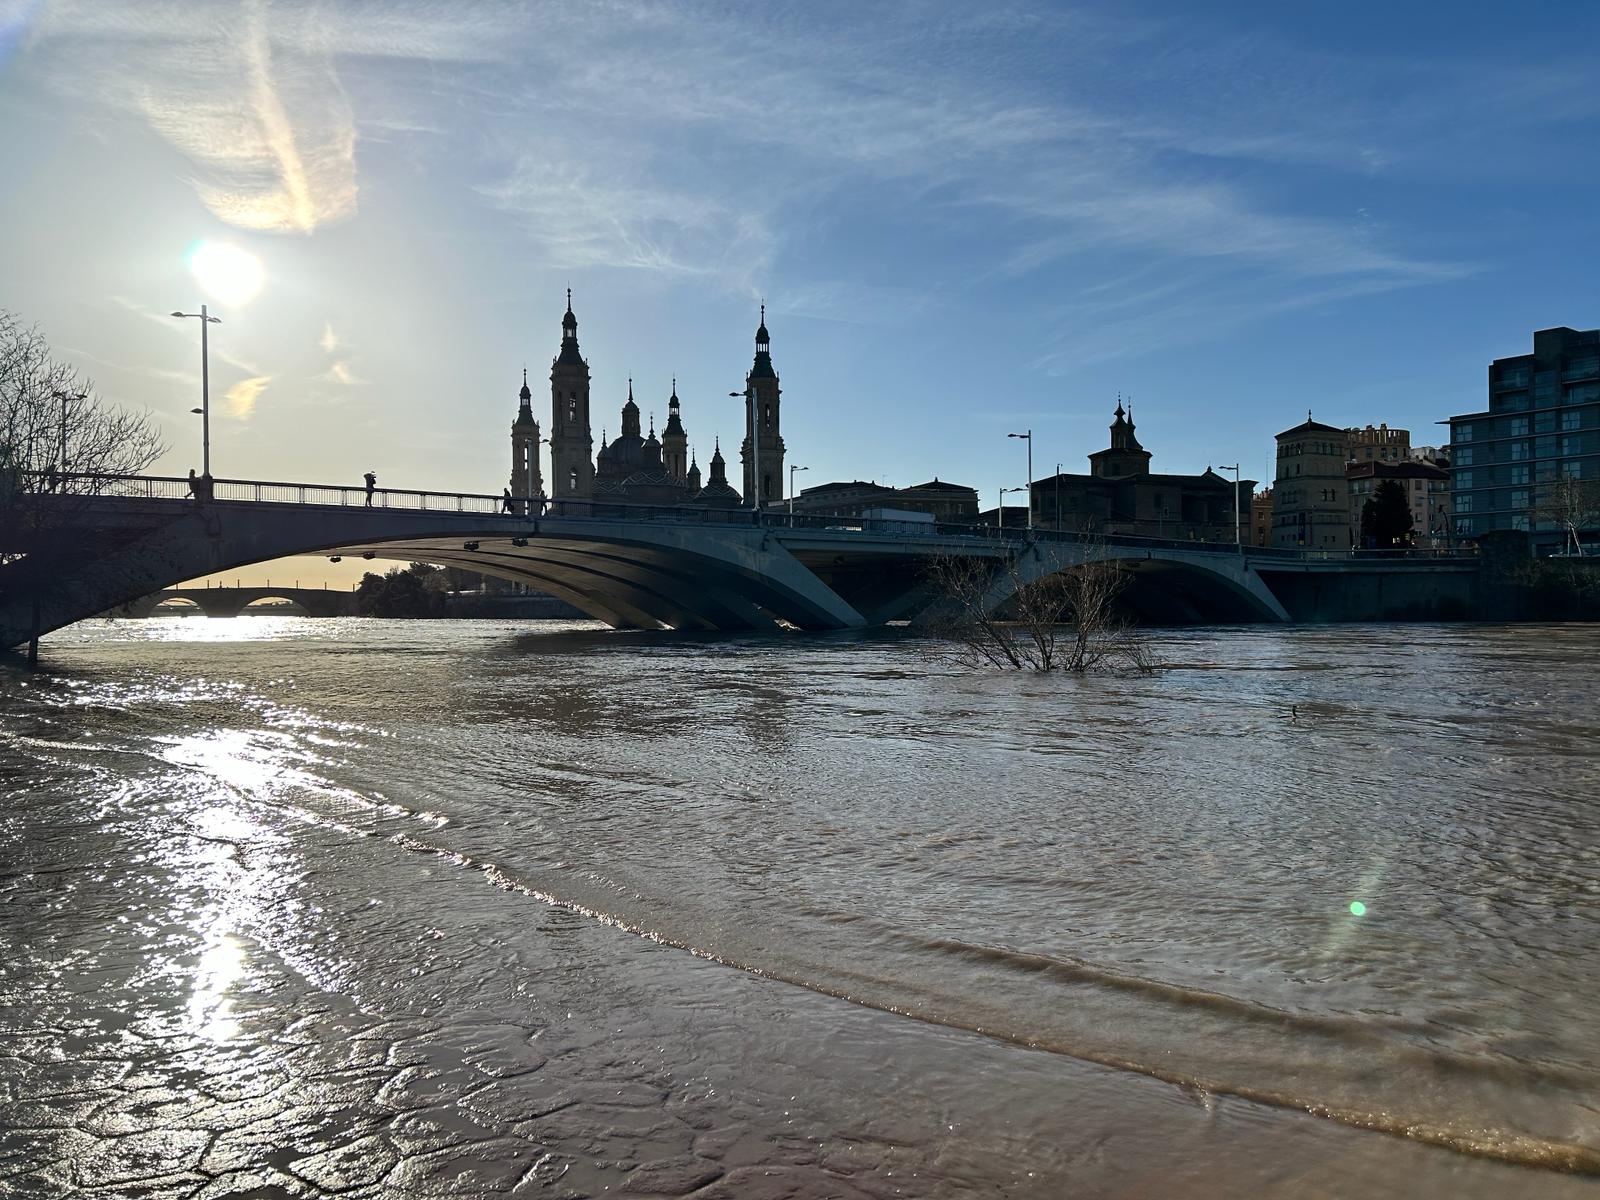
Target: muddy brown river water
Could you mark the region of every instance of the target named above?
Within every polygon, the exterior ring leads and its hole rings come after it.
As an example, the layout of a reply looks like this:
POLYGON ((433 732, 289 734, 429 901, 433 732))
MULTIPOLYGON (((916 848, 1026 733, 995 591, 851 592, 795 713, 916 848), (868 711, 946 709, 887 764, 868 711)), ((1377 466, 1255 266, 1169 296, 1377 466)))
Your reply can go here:
POLYGON ((46 639, 41 674, 0 666, 0 1196, 921 1196, 1600 1196, 1600 627, 1405 626, 1156 632, 1156 676, 1080 681, 968 671, 904 633, 737 639, 615 633, 579 623, 321 621, 275 616, 84 623, 46 639))

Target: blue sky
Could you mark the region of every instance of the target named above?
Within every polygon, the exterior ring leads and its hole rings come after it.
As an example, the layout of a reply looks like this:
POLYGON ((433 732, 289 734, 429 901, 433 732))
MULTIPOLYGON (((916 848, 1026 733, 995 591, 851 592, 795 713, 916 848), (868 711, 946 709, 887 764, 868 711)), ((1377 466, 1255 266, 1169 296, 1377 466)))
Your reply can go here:
POLYGON ((1526 350, 1535 327, 1600 324, 1595 288, 1600 104, 1593 53, 1600 11, 1593 3, 1423 5, 1234 3, 988 4, 503 3, 0 3, 0 114, 8 165, 0 184, 0 304, 26 315, 111 398, 152 409, 174 448, 159 468, 179 475, 198 461, 196 329, 163 314, 205 300, 184 260, 196 242, 231 242, 263 261, 264 287, 248 304, 216 303, 214 469, 220 476, 354 482, 370 467, 388 485, 499 491, 508 470, 507 433, 524 362, 539 392, 557 345, 564 288, 570 284, 594 381, 596 423, 614 435, 630 374, 642 407, 662 420, 673 374, 702 465, 716 433, 736 441, 740 387, 762 296, 785 391, 784 434, 804 484, 859 477, 906 485, 937 475, 993 491, 1023 481, 1022 448, 1004 433, 1032 426, 1039 476, 1102 447, 1117 392, 1128 394, 1158 471, 1237 461, 1262 478, 1276 431, 1303 419, 1410 426, 1415 442, 1437 441, 1436 420, 1482 407, 1488 360, 1526 350))

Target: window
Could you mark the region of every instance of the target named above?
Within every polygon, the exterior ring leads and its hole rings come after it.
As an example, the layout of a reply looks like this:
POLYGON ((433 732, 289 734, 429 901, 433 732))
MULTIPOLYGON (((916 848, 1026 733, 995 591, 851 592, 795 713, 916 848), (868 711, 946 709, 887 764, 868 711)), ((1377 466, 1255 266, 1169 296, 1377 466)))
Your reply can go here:
MULTIPOLYGON (((1455 487, 1465 489, 1473 486, 1473 472, 1469 470, 1459 470, 1454 473, 1453 482, 1455 487)), ((1521 470, 1525 472, 1527 468, 1523 466, 1521 470)), ((1513 468, 1514 473, 1519 468, 1513 468)), ((1518 482, 1514 477, 1512 482, 1518 482)))
POLYGON ((1600 357, 1591 357, 1571 359, 1563 373, 1563 380, 1584 379, 1594 378, 1600 372, 1600 357))
POLYGON ((568 420, 577 421, 577 400, 575 395, 568 398, 568 420))
POLYGON ((1473 511, 1475 497, 1471 494, 1458 494, 1455 498, 1455 508, 1458 513, 1469 513, 1473 511))
POLYGON ((1524 509, 1528 507, 1529 503, 1529 492, 1525 489, 1516 489, 1509 493, 1510 498, 1509 507, 1517 509, 1524 509))
POLYGON ((1543 459, 1553 456, 1556 452, 1556 439, 1552 437, 1541 437, 1536 439, 1536 457, 1543 459))
POLYGON ((1453 440, 1457 443, 1467 443, 1473 441, 1474 431, 1474 426, 1469 423, 1463 423, 1454 427, 1453 434, 1453 440))
POLYGON ((1582 383, 1567 388, 1565 400, 1569 404, 1589 403, 1600 398, 1600 383, 1582 383))
POLYGON ((1469 446, 1467 447, 1457 447, 1454 451, 1454 461, 1457 466, 1471 466, 1473 463, 1473 448, 1469 446))
POLYGON ((1511 418, 1509 424, 1509 436, 1516 437, 1526 436, 1529 432, 1529 419, 1525 416, 1511 418))
POLYGON ((1528 464, 1519 464, 1509 467, 1509 482, 1514 485, 1524 485, 1530 483, 1530 472, 1528 464))
POLYGON ((1575 480, 1581 479, 1585 477, 1582 461, 1564 462, 1561 466, 1561 472, 1565 477, 1575 480))
POLYGON ((1511 529, 1518 531, 1527 532, 1529 529, 1529 517, 1525 514, 1517 514, 1512 516, 1511 521, 1511 529))
POLYGON ((1581 454, 1583 450, 1583 439, 1581 435, 1575 434, 1567 434, 1560 437, 1560 454, 1565 455, 1581 454))
POLYGON ((1555 415, 1552 411, 1536 413, 1534 421, 1534 432, 1539 433, 1548 433, 1553 431, 1555 427, 1555 415))
POLYGON ((1514 442, 1510 445, 1512 461, 1526 460, 1530 455, 1530 443, 1526 440, 1514 442))
POLYGON ((569 492, 576 493, 578 489, 578 472, 574 469, 569 472, 569 479, 568 484, 569 492))
POLYGON ((1475 523, 1473 519, 1469 518, 1458 518, 1455 523, 1455 531, 1457 535, 1472 536, 1475 532, 1475 523))
POLYGON ((1581 413, 1577 410, 1568 409, 1560 414, 1560 428, 1564 431, 1578 430, 1581 426, 1581 413))

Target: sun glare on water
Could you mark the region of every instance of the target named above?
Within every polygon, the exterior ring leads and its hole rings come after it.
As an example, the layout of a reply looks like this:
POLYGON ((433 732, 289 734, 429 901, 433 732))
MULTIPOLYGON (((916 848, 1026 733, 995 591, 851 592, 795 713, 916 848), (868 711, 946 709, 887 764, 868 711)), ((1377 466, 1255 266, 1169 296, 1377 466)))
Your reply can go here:
POLYGON ((186 260, 197 282, 212 299, 226 306, 237 306, 245 304, 259 293, 264 281, 264 269, 260 258, 230 243, 205 241, 196 244, 186 255, 186 260))

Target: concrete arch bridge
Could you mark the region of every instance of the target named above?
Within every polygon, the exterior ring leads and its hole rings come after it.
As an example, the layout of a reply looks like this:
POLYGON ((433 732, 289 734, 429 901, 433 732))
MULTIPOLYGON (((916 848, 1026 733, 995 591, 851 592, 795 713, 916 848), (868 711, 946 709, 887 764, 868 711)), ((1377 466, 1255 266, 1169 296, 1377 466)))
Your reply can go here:
POLYGON ((186 497, 187 480, 161 477, 95 479, 90 493, 38 508, 37 531, 13 531, 0 572, 0 645, 9 646, 183 581, 289 555, 367 556, 454 566, 530 585, 618 628, 714 630, 845 629, 915 618, 938 600, 927 581, 927 564, 943 556, 975 557, 994 571, 993 604, 1005 603, 1009 579, 1028 580, 1101 556, 1127 563, 1135 579, 1125 596, 1138 616, 1165 621, 1249 622, 1308 619, 1285 606, 1276 580, 1311 572, 1331 579, 1363 574, 1406 576, 1476 573, 1475 560, 1372 560, 1140 538, 1097 538, 969 525, 942 525, 763 512, 570 501, 541 512, 503 513, 499 496, 381 490, 368 497, 359 489, 221 479, 205 504, 186 497))
POLYGON ((167 588, 118 606, 112 614, 119 617, 147 617, 178 602, 194 607, 209 617, 233 617, 264 601, 288 601, 311 617, 352 616, 356 610, 354 592, 323 588, 277 587, 266 585, 201 588, 167 588))

